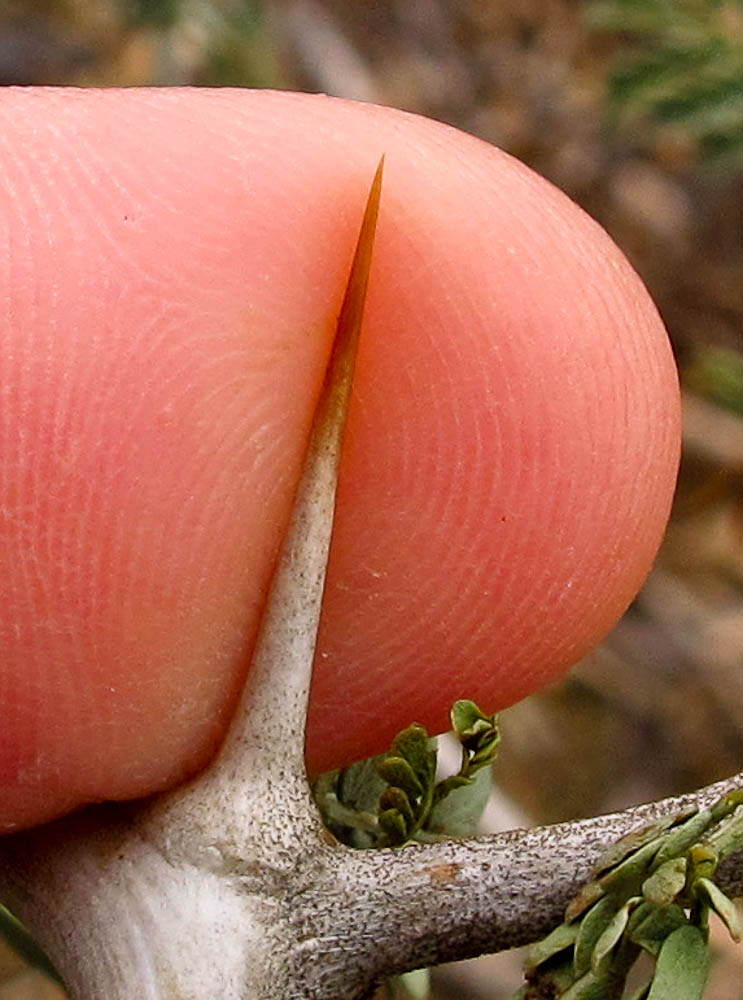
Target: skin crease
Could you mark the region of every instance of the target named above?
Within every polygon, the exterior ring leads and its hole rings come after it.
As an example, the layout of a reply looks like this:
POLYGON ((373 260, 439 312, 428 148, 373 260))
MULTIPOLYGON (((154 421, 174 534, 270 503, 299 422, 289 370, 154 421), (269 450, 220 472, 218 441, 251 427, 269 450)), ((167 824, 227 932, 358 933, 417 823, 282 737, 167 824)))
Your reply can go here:
POLYGON ((371 177, 382 151, 387 155, 381 213, 342 472, 336 531, 310 711, 307 758, 312 773, 382 749, 396 731, 414 719, 442 731, 452 699, 469 695, 491 710, 505 706, 558 677, 606 632, 629 604, 652 563, 669 511, 679 449, 678 389, 664 328, 641 283, 603 231, 555 189, 505 154, 445 126, 394 111, 318 97, 238 91, 8 91, 0 95, 2 250, 0 258, 0 831, 35 825, 93 800, 136 797, 170 786, 205 764, 219 742, 244 677, 278 542, 285 523, 371 177))

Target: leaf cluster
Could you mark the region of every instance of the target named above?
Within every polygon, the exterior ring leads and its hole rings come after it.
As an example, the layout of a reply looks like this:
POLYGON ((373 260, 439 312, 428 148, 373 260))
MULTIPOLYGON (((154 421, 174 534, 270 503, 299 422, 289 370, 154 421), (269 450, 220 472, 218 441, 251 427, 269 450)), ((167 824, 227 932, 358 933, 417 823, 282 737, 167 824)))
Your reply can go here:
POLYGON ((473 832, 489 793, 490 767, 497 753, 499 734, 495 717, 482 712, 473 701, 462 700, 455 703, 451 712, 452 727, 461 749, 461 762, 458 772, 437 782, 437 745, 422 725, 414 723, 397 734, 388 753, 324 775, 315 783, 313 791, 326 826, 343 843, 358 848, 400 846, 411 840, 428 841, 446 836, 464 836, 473 832))
POLYGON ((598 0, 587 5, 585 15, 589 26, 595 29, 620 33, 624 43, 611 68, 608 95, 610 113, 615 124, 638 126, 656 136, 674 135, 697 150, 700 157, 712 162, 739 165, 743 160, 743 18, 738 0, 598 0))
POLYGON ((517 996, 523 1000, 547 997, 563 1000, 618 1000, 623 994, 628 973, 643 952, 655 959, 654 976, 634 993, 632 1000, 699 1000, 703 995, 708 969, 708 928, 710 912, 715 912, 737 942, 743 935, 743 925, 733 902, 720 889, 714 879, 718 866, 725 858, 743 846, 743 789, 727 795, 709 810, 690 810, 663 818, 613 844, 600 859, 593 879, 568 905, 563 923, 542 941, 532 947, 527 960, 527 984, 517 996))

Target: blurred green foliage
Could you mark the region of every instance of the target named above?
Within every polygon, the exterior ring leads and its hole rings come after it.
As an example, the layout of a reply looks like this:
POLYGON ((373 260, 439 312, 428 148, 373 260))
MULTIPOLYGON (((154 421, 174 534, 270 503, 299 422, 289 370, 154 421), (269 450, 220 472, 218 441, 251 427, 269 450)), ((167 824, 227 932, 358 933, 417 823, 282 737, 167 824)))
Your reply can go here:
POLYGON ((182 0, 122 0, 122 13, 132 26, 150 26, 163 29, 171 27, 177 23, 181 14, 182 0))
POLYGON ((715 345, 708 345, 698 349, 686 373, 686 382, 689 387, 713 400, 718 406, 743 416, 743 357, 738 351, 715 345))
POLYGON ((618 33, 622 43, 614 57, 609 76, 608 98, 610 116, 616 125, 629 126, 655 142, 673 138, 692 147, 701 160, 738 167, 743 161, 743 3, 739 0, 597 0, 588 4, 584 13, 589 27, 597 31, 618 33))
POLYGON ((196 82, 202 85, 217 86, 245 86, 253 88, 281 88, 286 85, 280 57, 262 5, 246 0, 241 0, 222 16, 217 30, 213 32, 211 43, 204 54, 203 63, 196 82))

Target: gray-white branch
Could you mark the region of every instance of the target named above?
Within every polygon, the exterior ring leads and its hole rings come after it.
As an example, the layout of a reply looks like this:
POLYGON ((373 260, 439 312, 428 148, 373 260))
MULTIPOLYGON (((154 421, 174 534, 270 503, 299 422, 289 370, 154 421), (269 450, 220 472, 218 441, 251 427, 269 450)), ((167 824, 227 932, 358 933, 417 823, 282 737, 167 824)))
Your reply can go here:
MULTIPOLYGON (((566 902, 590 876, 592 865, 606 845, 640 823, 692 801, 706 805, 743 780, 743 775, 688 796, 581 822, 464 841, 412 846, 399 850, 354 851, 333 842, 322 826, 308 789, 303 764, 304 720, 331 533, 340 452, 371 256, 381 180, 378 170, 366 210, 294 510, 268 600, 248 687, 221 751, 210 767, 190 784, 146 804, 99 806, 35 831, 4 837, 0 843, 0 894, 30 926, 60 970, 75 1000, 255 1000, 259 998, 345 1000, 362 996, 381 976, 447 960, 461 959, 537 939, 559 921, 566 902)), ((730 893, 743 890, 743 866, 730 864, 719 882, 730 893)))

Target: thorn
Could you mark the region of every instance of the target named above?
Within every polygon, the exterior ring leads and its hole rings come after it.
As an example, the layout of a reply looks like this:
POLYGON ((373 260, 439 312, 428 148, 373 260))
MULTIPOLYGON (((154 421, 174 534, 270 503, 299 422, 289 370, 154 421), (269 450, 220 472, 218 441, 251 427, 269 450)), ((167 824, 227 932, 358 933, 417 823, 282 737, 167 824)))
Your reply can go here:
POLYGON ((315 416, 315 427, 322 425, 326 419, 337 420, 341 438, 345 424, 367 291, 374 245, 381 193, 384 162, 383 155, 377 167, 369 193, 341 309, 339 316, 332 350, 315 416))
POLYGON ((292 851, 323 835, 321 824, 309 791, 304 764, 304 736, 310 685, 332 534, 340 457, 372 258, 382 183, 383 158, 374 174, 337 324, 333 346, 315 411, 311 433, 293 507, 265 605, 246 688, 219 753, 206 771, 153 806, 150 816, 172 849, 179 838, 183 851, 198 851, 197 841, 205 836, 208 843, 263 841, 267 824, 281 831, 292 851), (198 817, 207 814, 211 817, 206 827, 198 817))

